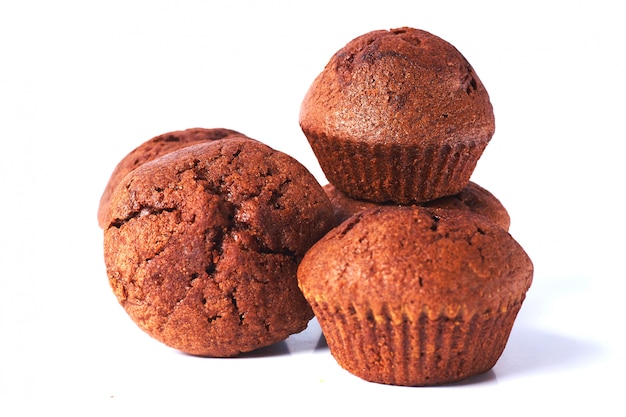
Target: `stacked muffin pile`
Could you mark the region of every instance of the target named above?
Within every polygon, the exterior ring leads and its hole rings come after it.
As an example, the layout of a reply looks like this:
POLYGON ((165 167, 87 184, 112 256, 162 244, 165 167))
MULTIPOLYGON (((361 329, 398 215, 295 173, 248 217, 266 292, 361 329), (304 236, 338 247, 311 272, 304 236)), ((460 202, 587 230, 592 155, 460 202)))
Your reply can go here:
POLYGON ((238 132, 222 129, 194 129, 155 137, 132 152, 118 166, 101 200, 99 222, 105 231, 105 259, 110 282, 120 302, 139 327, 167 345, 194 355, 231 356, 274 343, 304 329, 315 313, 333 356, 342 367, 365 380, 394 385, 432 385, 460 380, 490 370, 501 355, 534 273, 531 260, 508 232, 510 216, 495 196, 469 180, 495 129, 492 107, 486 90, 468 62, 452 45, 429 33, 410 28, 364 33, 339 50, 312 84, 301 105, 300 124, 330 184, 322 187, 303 166, 292 158, 238 132))
POLYGON ((507 232, 509 216, 495 197, 468 180, 494 132, 494 115, 487 91, 468 62, 451 44, 429 33, 409 28, 371 32, 356 38, 336 53, 310 87, 301 108, 300 123, 332 187, 336 210, 345 215, 355 214, 311 248, 300 265, 298 276, 301 288, 316 314, 333 355, 344 368, 366 380, 390 384, 427 385, 454 381, 489 370, 502 353, 514 320, 532 280, 532 263, 522 248, 507 232), (470 201, 459 209, 449 209, 449 201, 470 201))

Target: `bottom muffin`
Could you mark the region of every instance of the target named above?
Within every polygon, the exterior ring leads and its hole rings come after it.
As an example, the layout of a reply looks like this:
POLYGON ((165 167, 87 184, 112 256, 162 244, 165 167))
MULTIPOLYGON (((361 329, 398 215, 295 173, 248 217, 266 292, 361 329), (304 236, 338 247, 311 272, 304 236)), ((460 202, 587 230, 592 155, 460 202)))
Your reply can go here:
POLYGON ((503 352, 516 317, 532 281, 533 267, 531 260, 519 244, 505 231, 482 216, 459 210, 430 209, 416 206, 384 206, 365 210, 355 215, 327 234, 308 251, 298 269, 299 286, 316 315, 333 356, 342 367, 360 378, 377 383, 412 386, 434 385, 458 381, 487 371, 493 367, 503 352))

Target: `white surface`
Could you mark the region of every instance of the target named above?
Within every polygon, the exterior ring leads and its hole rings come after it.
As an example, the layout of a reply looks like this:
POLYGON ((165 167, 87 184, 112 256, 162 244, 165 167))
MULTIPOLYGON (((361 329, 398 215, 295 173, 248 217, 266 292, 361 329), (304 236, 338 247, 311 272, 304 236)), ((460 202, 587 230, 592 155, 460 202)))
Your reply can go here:
POLYGON ((622 311, 626 275, 622 266, 626 230, 622 213, 624 114, 626 59, 623 5, 620 1, 526 2, 406 1, 312 2, 112 1, 1 2, 0 13, 0 416, 185 415, 242 414, 246 411, 278 415, 334 415, 330 409, 353 410, 355 415, 392 414, 485 415, 547 413, 607 416, 623 414, 624 330, 622 311), (324 183, 324 178, 296 122, 300 103, 308 86, 333 53, 351 39, 367 31, 407 25, 425 29, 453 43, 471 62, 492 96, 498 128, 472 179, 494 193, 508 208, 512 218, 511 234, 524 246, 536 265, 535 279, 501 360, 490 373, 461 384, 432 388, 391 387, 364 382, 340 369, 320 340, 319 326, 313 321, 308 330, 276 346, 237 359, 202 359, 182 355, 148 338, 131 323, 109 290, 102 258, 102 237, 95 218, 99 197, 116 162, 141 142, 161 133, 191 127, 229 127, 297 157, 324 183))

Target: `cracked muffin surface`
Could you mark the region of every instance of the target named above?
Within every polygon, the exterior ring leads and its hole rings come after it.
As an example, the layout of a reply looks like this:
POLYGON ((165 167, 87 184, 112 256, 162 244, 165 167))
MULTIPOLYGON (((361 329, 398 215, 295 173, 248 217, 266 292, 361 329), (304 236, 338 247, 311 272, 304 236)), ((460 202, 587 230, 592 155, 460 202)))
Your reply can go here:
POLYGON ((230 138, 229 140, 196 144, 160 157, 137 168, 117 187, 111 199, 109 216, 104 227, 104 253, 109 281, 119 301, 133 320, 147 333, 171 347, 193 355, 227 357, 272 344, 305 329, 313 314, 297 285, 296 274, 297 266, 306 251, 335 224, 332 207, 321 186, 305 167, 287 155, 250 138, 230 138))
POLYGON ((118 164, 113 171, 101 197, 98 210, 98 223, 102 228, 108 215, 109 203, 112 194, 114 190, 127 174, 141 165, 173 151, 198 143, 202 142, 218 140, 234 136, 244 136, 238 132, 230 129, 220 128, 191 128, 183 130, 168 132, 152 138, 146 141, 127 154, 118 164))

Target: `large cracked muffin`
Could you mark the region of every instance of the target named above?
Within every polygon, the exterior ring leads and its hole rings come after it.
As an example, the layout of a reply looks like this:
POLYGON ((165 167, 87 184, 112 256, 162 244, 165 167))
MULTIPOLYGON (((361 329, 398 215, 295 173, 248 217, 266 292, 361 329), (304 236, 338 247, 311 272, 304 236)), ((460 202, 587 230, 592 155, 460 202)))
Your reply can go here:
POLYGON ((98 222, 100 227, 103 227, 104 222, 108 215, 109 201, 115 188, 122 179, 130 172, 139 166, 166 154, 187 146, 202 142, 218 140, 233 136, 243 136, 240 133, 233 130, 222 128, 191 128, 183 130, 170 132, 159 135, 146 141, 134 149, 123 158, 118 164, 113 171, 101 197, 98 210, 98 222))
POLYGON ((456 48, 444 40, 425 31, 405 27, 397 29, 372 31, 356 38, 337 51, 311 85, 301 104, 299 123, 313 150, 328 181, 348 196, 356 199, 403 204, 427 201, 461 192, 467 184, 476 164, 495 131, 494 113, 487 91, 471 65, 456 48))
MULTIPOLYGON (((510 224, 510 217, 507 210, 500 201, 489 191, 475 183, 470 181, 466 187, 459 193, 451 196, 447 196, 427 202, 416 204, 424 207, 450 209, 469 211, 484 216, 499 226, 508 231, 510 224)), ((392 205, 388 203, 375 203, 370 201, 353 199, 347 196, 331 184, 326 184, 324 188, 332 203, 338 223, 340 223, 357 213, 366 209, 383 205, 392 205)))
POLYGON ((233 137, 228 140, 208 142, 188 146, 141 165, 126 176, 111 196, 109 213, 104 223, 104 257, 110 284, 118 300, 137 325, 153 337, 171 347, 193 355, 227 357, 273 344, 305 329, 313 314, 297 285, 296 269, 306 251, 335 224, 332 207, 321 186, 305 167, 289 156, 252 139, 233 137))
POLYGON ((493 367, 503 351, 518 312, 532 281, 533 265, 522 247, 505 231, 483 217, 466 211, 424 208, 417 206, 385 206, 371 208, 356 214, 326 235, 307 252, 298 269, 299 285, 313 309, 324 334, 332 355, 343 368, 362 379, 385 384, 416 386, 441 384, 457 381, 486 372, 493 367))

